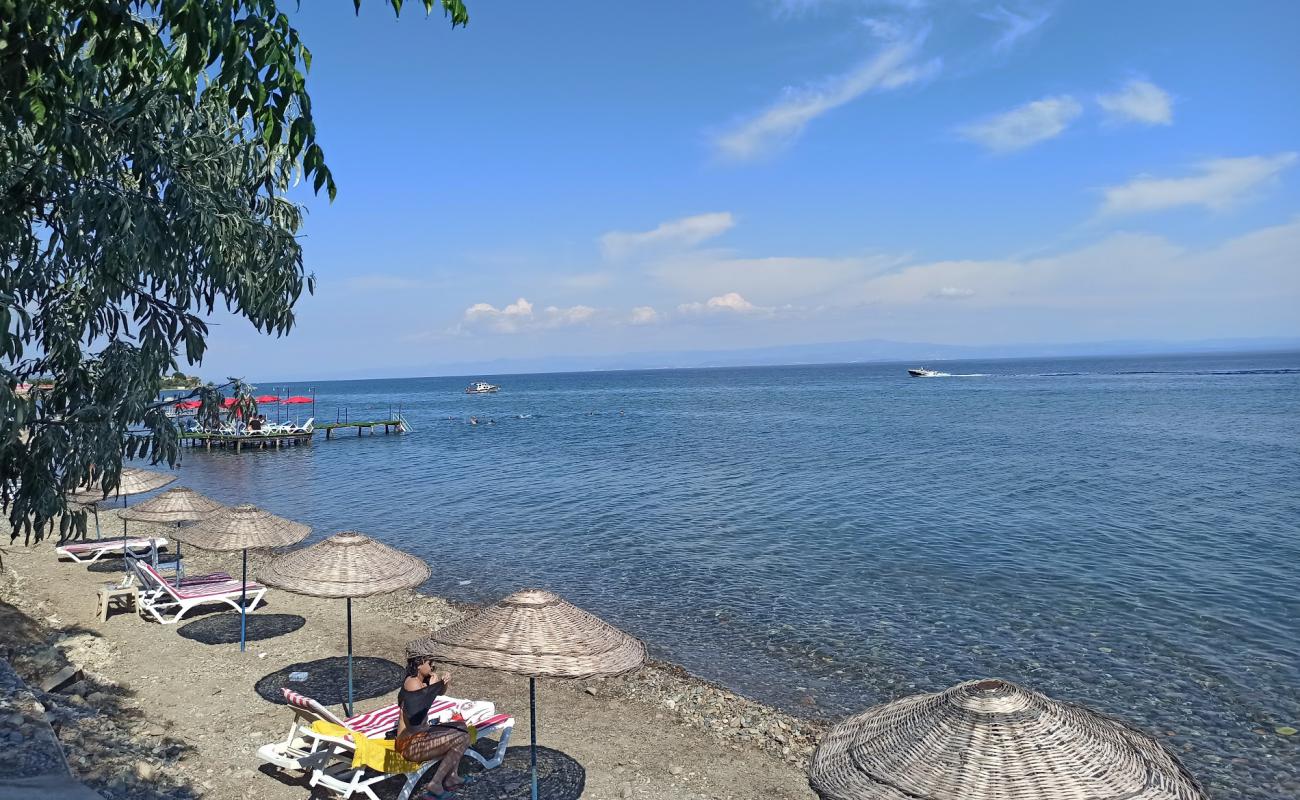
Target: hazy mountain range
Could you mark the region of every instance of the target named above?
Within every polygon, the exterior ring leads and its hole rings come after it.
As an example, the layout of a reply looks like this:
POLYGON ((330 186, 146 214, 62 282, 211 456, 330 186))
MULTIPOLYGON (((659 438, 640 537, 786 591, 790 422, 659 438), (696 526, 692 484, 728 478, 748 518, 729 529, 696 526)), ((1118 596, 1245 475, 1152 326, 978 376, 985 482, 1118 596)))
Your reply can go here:
POLYGON ((875 340, 805 344, 720 350, 628 353, 613 355, 504 359, 477 361, 432 363, 401 368, 362 369, 345 375, 320 376, 316 379, 434 376, 467 376, 557 372, 757 366, 873 362, 904 362, 927 365, 952 360, 975 359, 1039 358, 1300 350, 1300 338, 1245 338, 1186 341, 1135 340, 1047 344, 959 345, 875 340))

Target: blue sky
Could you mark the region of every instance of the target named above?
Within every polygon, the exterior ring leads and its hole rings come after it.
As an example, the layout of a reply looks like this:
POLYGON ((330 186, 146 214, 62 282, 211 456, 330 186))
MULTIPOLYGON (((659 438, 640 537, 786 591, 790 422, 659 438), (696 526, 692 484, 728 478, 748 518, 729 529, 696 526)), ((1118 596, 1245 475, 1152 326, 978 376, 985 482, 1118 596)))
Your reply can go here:
POLYGON ((292 17, 315 56, 309 82, 322 143, 341 190, 334 204, 302 192, 309 213, 303 246, 319 290, 299 303, 299 328, 285 340, 267 340, 236 320, 218 317, 203 375, 322 379, 365 371, 419 375, 492 360, 756 346, 876 338, 958 344, 1300 336, 1300 47, 1300 5, 1292 3, 1107 2, 743 0, 671 6, 650 3, 470 4, 471 24, 455 31, 410 3, 400 19, 372 0, 354 17, 348 3, 305 3, 292 17))

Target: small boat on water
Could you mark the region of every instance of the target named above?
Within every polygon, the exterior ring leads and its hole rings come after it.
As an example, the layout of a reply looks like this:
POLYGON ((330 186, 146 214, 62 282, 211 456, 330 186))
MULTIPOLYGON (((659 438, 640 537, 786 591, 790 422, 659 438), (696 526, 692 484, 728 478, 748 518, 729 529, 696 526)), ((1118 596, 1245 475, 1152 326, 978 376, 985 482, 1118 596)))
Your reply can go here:
POLYGON ((465 394, 485 394, 498 392, 500 388, 499 386, 480 381, 470 384, 465 390, 465 394))
POLYGON ((909 375, 912 377, 935 377, 946 376, 948 373, 932 370, 925 368, 911 368, 907 370, 909 375))

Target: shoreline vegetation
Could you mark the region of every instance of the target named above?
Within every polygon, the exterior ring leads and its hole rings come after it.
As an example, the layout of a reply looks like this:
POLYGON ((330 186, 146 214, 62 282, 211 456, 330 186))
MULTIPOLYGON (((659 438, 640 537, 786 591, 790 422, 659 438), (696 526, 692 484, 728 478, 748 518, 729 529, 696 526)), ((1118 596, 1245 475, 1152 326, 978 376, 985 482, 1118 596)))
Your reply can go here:
MULTIPOLYGON (((3 653, 39 699, 63 747, 73 775, 107 798, 218 799, 252 796, 273 800, 308 797, 307 782, 269 768, 256 758, 257 747, 283 737, 293 716, 286 707, 259 696, 258 683, 293 665, 325 671, 344 653, 343 604, 271 590, 266 605, 249 615, 251 636, 261 636, 263 624, 281 635, 253 639, 241 654, 237 639, 205 644, 198 633, 238 625, 238 615, 228 611, 197 612, 176 626, 159 626, 130 611, 116 611, 101 623, 96 613, 96 588, 119 577, 120 561, 106 559, 91 569, 56 560, 52 539, 35 545, 7 549, 0 589, 0 616, 14 634, 3 653), (81 671, 81 679, 56 691, 40 692, 38 682, 69 665, 81 671)), ((583 777, 574 798, 667 798, 674 800, 812 799, 805 768, 824 725, 752 701, 664 662, 652 661, 635 673, 610 679, 539 682, 539 743, 576 763, 583 777)), ((401 668, 405 643, 461 618, 470 607, 413 591, 355 601, 353 610, 358 662, 358 712, 389 704, 398 689, 373 675, 401 668)), ((528 722, 526 682, 487 670, 455 668, 457 696, 491 700, 516 719, 508 760, 527 759, 528 722)), ((213 554, 183 549, 188 574, 239 569, 239 554, 213 554)), ((133 523, 133 535, 167 535, 170 526, 133 523)), ((116 529, 117 510, 100 512, 105 532, 116 529)), ((381 783, 381 797, 395 796, 401 781, 381 783)), ((250 578, 264 557, 250 553, 250 578)))

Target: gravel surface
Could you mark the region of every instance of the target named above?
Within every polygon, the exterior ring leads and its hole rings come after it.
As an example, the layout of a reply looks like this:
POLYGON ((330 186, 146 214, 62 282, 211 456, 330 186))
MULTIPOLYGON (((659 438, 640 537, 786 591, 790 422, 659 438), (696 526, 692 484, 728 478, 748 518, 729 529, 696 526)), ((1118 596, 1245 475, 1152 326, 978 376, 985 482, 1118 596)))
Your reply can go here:
MULTIPOLYGON (((284 707, 261 698, 255 688, 289 665, 333 659, 345 653, 344 604, 270 590, 264 614, 283 615, 264 627, 243 653, 222 634, 221 605, 165 627, 121 610, 101 624, 95 613, 95 589, 112 575, 56 561, 51 541, 28 548, 12 548, 5 553, 0 608, 23 633, 6 643, 15 671, 30 681, 69 664, 82 668, 84 679, 70 687, 38 697, 76 775, 107 798, 232 798, 299 799, 312 795, 303 776, 278 771, 256 759, 257 748, 286 734, 292 717, 284 707)), ((821 725, 779 712, 697 679, 672 665, 653 663, 630 676, 581 682, 538 681, 538 737, 557 780, 548 800, 654 798, 658 800, 813 800, 804 770, 821 725)), ((353 602, 356 655, 402 664, 405 643, 461 617, 466 611, 441 599, 407 592, 353 602)), ((517 718, 507 763, 460 794, 460 800, 514 796, 527 766, 528 702, 526 679, 489 671, 453 668, 455 696, 490 699, 517 718)), ((201 554, 186 548, 188 574, 220 570, 238 574, 239 555, 201 554)), ((356 706, 360 712, 392 702, 396 687, 374 686, 356 706)), ((397 796, 401 781, 381 783, 383 799, 397 796)), ((259 557, 250 553, 250 572, 255 575, 259 557)))

